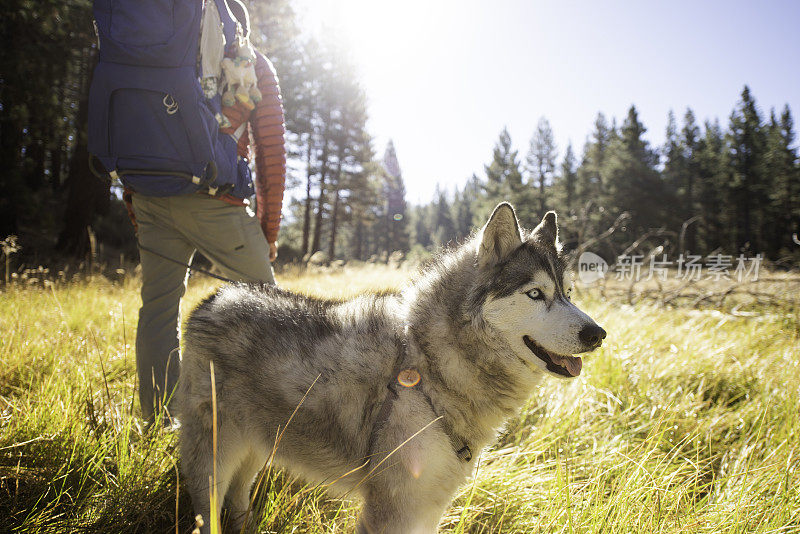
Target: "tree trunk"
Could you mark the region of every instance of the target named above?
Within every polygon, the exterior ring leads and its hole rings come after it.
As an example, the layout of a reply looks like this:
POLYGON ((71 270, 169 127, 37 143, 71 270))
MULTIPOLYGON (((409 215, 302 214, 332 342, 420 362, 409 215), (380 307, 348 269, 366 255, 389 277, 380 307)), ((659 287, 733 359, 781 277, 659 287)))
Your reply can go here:
POLYGON ((354 234, 354 238, 353 256, 358 260, 364 260, 363 253, 363 220, 360 214, 356 219, 356 224, 354 234))
POLYGON ((331 223, 331 227, 329 249, 329 257, 331 260, 335 258, 335 242, 337 230, 337 225, 338 211, 340 199, 339 188, 337 187, 334 192, 334 201, 332 210, 331 223))
MULTIPOLYGON (((52 191, 58 191, 62 185, 62 180, 64 145, 64 140, 66 136, 61 120, 51 120, 49 126, 49 136, 50 144, 49 148, 50 158, 50 175, 49 180, 52 191)), ((58 86, 57 90, 58 100, 58 118, 64 113, 64 104, 66 97, 66 93, 65 89, 68 72, 66 66, 58 70, 58 86)))
POLYGON ((793 196, 792 185, 793 179, 800 179, 800 172, 796 169, 790 169, 795 172, 795 177, 791 176, 786 177, 784 205, 784 227, 782 232, 789 238, 787 239, 781 236, 781 246, 785 245, 792 248, 792 235, 800 230, 795 224, 795 216, 793 202, 793 196))
MULTIPOLYGON (((383 229, 382 234, 383 236, 381 248, 385 254, 388 260, 390 244, 390 231, 391 227, 389 211, 390 211, 389 206, 388 194, 386 194, 387 199, 384 205, 383 229)), ((383 190, 388 193, 388 189, 386 188, 383 190)))
POLYGON ((335 257, 335 243, 337 228, 338 208, 339 210, 341 181, 342 155, 343 150, 340 149, 338 157, 337 166, 335 174, 336 180, 334 185, 333 183, 334 197, 331 219, 331 227, 329 249, 329 257, 332 261, 335 257))
POLYGON ((25 195, 20 162, 23 126, 21 118, 25 114, 18 112, 25 109, 25 103, 29 100, 24 97, 23 77, 20 73, 18 52, 15 59, 12 51, 17 50, 22 37, 23 29, 17 24, 12 24, 13 16, 6 18, 8 14, 4 12, 0 35, 0 68, 2 80, 2 107, 0 107, 0 160, 2 167, 0 174, 0 240, 7 236, 18 232, 18 213, 25 195), (12 114, 12 110, 18 111, 12 114))
POLYGON ((542 217, 546 211, 545 190, 545 170, 544 166, 540 166, 539 172, 540 184, 539 182, 540 196, 540 217, 542 217))
MULTIPOLYGON (((51 149, 50 156, 51 161, 50 172, 50 183, 53 191, 57 191, 61 186, 62 175, 63 147, 60 142, 55 142, 55 146, 51 149)), ((54 132, 51 135, 53 140, 57 139, 58 134, 54 132)))
POLYGON ((0 239, 4 238, 9 235, 14 234, 18 231, 18 211, 24 195, 24 189, 22 183, 21 171, 19 167, 20 141, 20 130, 17 123, 4 111, 0 127, 2 131, 0 138, 0 159, 2 159, 3 171, 0 180, 0 239))
POLYGON ((571 180, 566 184, 566 196, 567 212, 571 214, 574 211, 572 210, 574 191, 574 187, 573 178, 570 176, 568 176, 568 180, 571 180))
POLYGON ((88 108, 88 91, 96 56, 93 50, 89 50, 86 62, 85 81, 83 85, 76 125, 76 146, 70 162, 66 184, 68 188, 67 204, 65 209, 63 226, 57 242, 57 249, 78 259, 84 258, 90 250, 90 226, 96 214, 107 213, 110 203, 109 184, 93 175, 89 170, 87 138, 88 108))
POLYGON ((319 192, 313 237, 310 252, 313 253, 320 250, 321 237, 322 227, 324 216, 325 190, 325 184, 327 171, 326 167, 326 163, 324 163, 320 175, 319 192))
MULTIPOLYGON (((694 204, 694 196, 693 192, 694 184, 694 176, 690 170, 687 179, 687 196, 686 201, 688 210, 688 215, 687 220, 693 217, 695 213, 694 204)), ((686 239, 686 250, 693 253, 696 249, 696 236, 695 225, 691 225, 687 228, 686 239)))
POLYGON ((38 118, 29 125, 31 137, 27 150, 30 155, 31 164, 27 169, 26 183, 31 191, 35 192, 39 190, 43 183, 45 174, 45 153, 44 128, 43 119, 38 118))
POLYGON ((306 166, 307 173, 306 180, 306 197, 304 207, 304 212, 302 238, 302 255, 305 255, 308 251, 310 236, 311 214, 312 205, 311 190, 313 173, 311 164, 313 147, 313 134, 310 132, 308 139, 306 166))
POLYGON ((328 170, 329 144, 328 133, 328 129, 331 122, 331 116, 328 112, 325 131, 323 135, 323 149, 320 160, 321 165, 320 174, 318 203, 314 230, 311 251, 313 253, 320 250, 322 227, 324 216, 325 186, 328 170))
POLYGON ((752 225, 751 224, 751 203, 749 191, 745 190, 740 194, 742 195, 741 202, 742 209, 740 217, 741 217, 740 223, 741 227, 740 239, 738 244, 740 248, 748 245, 752 250, 755 244, 753 242, 751 232, 752 225))

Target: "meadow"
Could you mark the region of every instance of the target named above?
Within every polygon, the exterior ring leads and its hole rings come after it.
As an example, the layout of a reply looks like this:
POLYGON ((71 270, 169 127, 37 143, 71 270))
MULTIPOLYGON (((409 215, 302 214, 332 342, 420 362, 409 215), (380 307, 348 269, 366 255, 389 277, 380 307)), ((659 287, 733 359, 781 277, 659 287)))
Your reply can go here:
MULTIPOLYGON (((518 417, 510 421, 495 445, 480 454, 476 475, 459 492, 441 523, 441 532, 463 533, 598 532, 800 533, 800 316, 796 307, 761 302, 745 306, 727 301, 669 305, 646 299, 635 301, 584 287, 574 299, 610 333, 603 348, 587 357, 581 377, 573 381, 545 380, 518 417)), ((0 295, 0 532, 190 532, 193 526, 190 501, 181 484, 175 433, 143 430, 136 399, 134 342, 140 283, 134 274, 112 282, 96 274, 78 281, 12 282, 0 295)), ((254 532, 330 533, 353 532, 359 503, 330 498, 321 487, 307 485, 266 465, 253 504, 254 532)), ((336 272, 285 272, 277 278, 283 287, 316 295, 344 297, 368 290, 400 288, 413 271, 368 265, 336 272)), ((191 279, 184 314, 219 283, 199 275, 191 279)))

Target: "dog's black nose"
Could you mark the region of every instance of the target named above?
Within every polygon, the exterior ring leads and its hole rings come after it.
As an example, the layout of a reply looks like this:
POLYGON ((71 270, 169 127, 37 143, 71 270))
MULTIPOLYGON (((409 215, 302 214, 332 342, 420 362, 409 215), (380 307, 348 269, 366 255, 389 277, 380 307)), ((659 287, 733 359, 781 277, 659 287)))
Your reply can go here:
POLYGON ((579 338, 586 346, 597 347, 601 345, 602 341, 607 335, 606 330, 595 324, 584 326, 582 330, 579 333, 579 338))

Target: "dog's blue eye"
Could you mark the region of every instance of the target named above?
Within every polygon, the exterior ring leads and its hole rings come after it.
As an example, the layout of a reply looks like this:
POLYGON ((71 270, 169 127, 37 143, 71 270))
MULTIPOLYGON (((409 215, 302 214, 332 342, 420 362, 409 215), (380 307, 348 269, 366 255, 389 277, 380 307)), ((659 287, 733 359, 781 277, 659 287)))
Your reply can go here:
POLYGON ((527 290, 526 294, 528 297, 534 300, 542 300, 544 297, 542 293, 539 289, 532 289, 528 291, 527 290))

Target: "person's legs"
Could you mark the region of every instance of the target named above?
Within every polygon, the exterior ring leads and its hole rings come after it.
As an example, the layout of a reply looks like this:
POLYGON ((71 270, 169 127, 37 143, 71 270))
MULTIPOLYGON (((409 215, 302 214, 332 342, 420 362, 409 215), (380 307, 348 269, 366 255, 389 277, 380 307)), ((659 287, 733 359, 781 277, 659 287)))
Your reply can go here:
MULTIPOLYGON (((138 225, 138 240, 141 245, 176 261, 189 264, 196 248, 200 251, 222 271, 223 275, 234 280, 274 283, 272 268, 269 261, 269 248, 258 221, 247 209, 227 204, 217 199, 201 195, 191 195, 159 198, 133 195, 133 207, 138 225)), ((142 305, 140 309, 136 340, 137 367, 140 385, 139 396, 144 419, 152 422, 155 412, 168 405, 179 375, 180 301, 186 290, 187 268, 140 248, 142 272, 142 305)))
MULTIPOLYGON (((141 304, 136 339, 136 351, 140 401, 143 418, 152 423, 156 411, 168 405, 178 379, 180 362, 179 349, 179 323, 180 301, 186 289, 187 269, 140 248, 142 275, 141 304)), ((175 260, 188 264, 195 250, 189 241, 175 228, 170 199, 133 195, 133 206, 138 225, 138 240, 141 245, 175 260)))
POLYGON ((274 283, 273 271, 269 259, 269 247, 256 217, 246 208, 231 205, 210 197, 195 196, 191 197, 176 197, 172 200, 181 208, 175 210, 178 227, 187 239, 205 256, 218 267, 225 277, 248 282, 257 282, 274 283))

